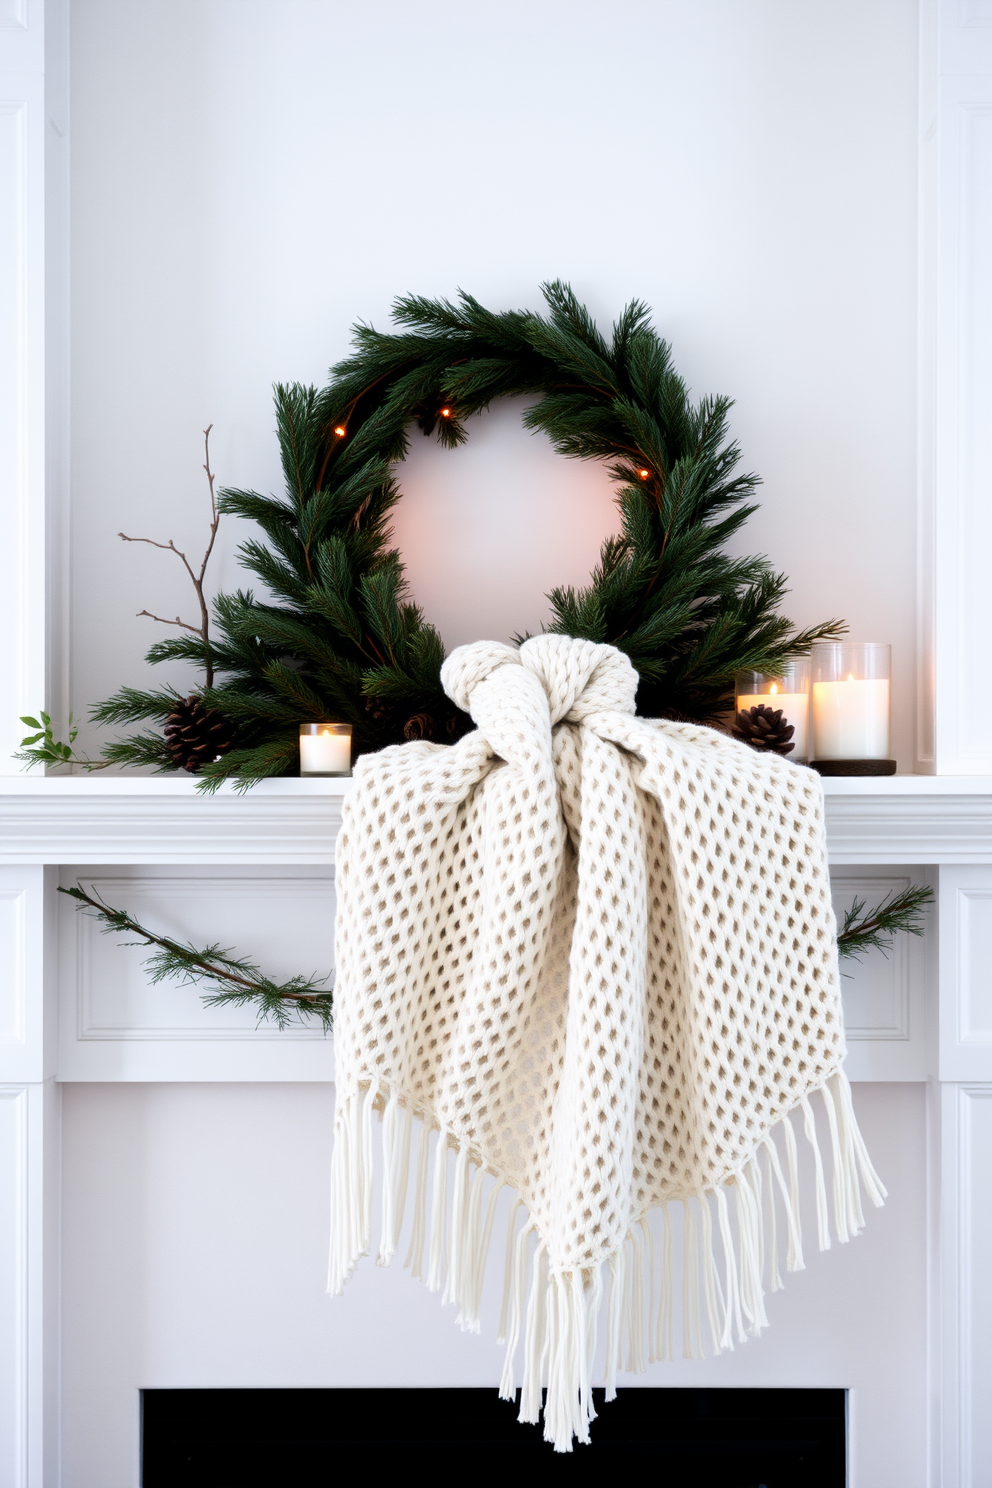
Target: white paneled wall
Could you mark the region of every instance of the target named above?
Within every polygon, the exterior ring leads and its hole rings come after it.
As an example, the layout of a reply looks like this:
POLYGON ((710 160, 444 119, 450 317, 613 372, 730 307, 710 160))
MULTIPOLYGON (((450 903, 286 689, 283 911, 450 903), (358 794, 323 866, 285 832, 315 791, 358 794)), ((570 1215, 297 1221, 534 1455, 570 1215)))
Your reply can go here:
POLYGON ((988 410, 992 393, 992 11, 983 0, 929 0, 923 7, 925 53, 921 73, 921 185, 923 212, 921 300, 921 488, 923 523, 921 535, 923 654, 934 653, 937 725, 934 757, 939 774, 992 772, 992 680, 986 639, 992 630, 992 591, 988 583, 988 555, 992 541, 992 488, 987 445, 988 410))
MULTIPOLYGON (((534 304, 540 280, 562 274, 605 321, 633 294, 646 298, 695 392, 729 391, 746 464, 766 479, 741 549, 765 551, 793 580, 788 609, 802 623, 840 612, 858 635, 894 642, 896 752, 903 768, 992 775, 990 507, 985 425, 992 386, 992 9, 991 0, 616 0, 436 0, 430 23, 404 0, 72 0, 6 0, 0 0, 0 696, 0 758, 9 760, 19 715, 48 703, 60 722, 118 686, 150 679, 141 655, 156 631, 134 611, 182 612, 184 577, 161 553, 119 543, 120 529, 196 546, 204 527, 199 432, 211 420, 221 482, 278 489, 270 382, 321 379, 357 316, 383 323, 394 293, 471 290, 492 305, 534 304)), ((201 802, 179 783, 102 779, 0 791, 0 1488, 132 1488, 137 1470, 137 1392, 143 1385, 486 1383, 497 1373, 497 1350, 460 1333, 421 1287, 367 1267, 336 1309, 322 1299, 332 1043, 311 1029, 278 1036, 234 1010, 204 1010, 194 990, 146 986, 137 950, 122 950, 54 892, 77 877, 177 933, 229 941, 278 971, 329 966, 333 884, 328 823, 338 801, 274 788, 201 802)), ((987 1488, 992 1478, 992 992, 992 848, 987 779, 828 789, 837 906, 928 878, 940 901, 927 935, 856 967, 844 990, 856 1100, 892 1198, 860 1241, 815 1261, 774 1303, 768 1338, 713 1364, 656 1371, 652 1384, 839 1384, 851 1389, 852 1488, 987 1488)), ((459 455, 418 442, 404 468, 396 532, 416 590, 452 641, 541 622, 539 592, 553 580, 579 579, 613 516, 600 471, 566 467, 519 433, 513 407, 489 414, 459 455)), ((235 584, 237 530, 223 525, 214 580, 235 584)))

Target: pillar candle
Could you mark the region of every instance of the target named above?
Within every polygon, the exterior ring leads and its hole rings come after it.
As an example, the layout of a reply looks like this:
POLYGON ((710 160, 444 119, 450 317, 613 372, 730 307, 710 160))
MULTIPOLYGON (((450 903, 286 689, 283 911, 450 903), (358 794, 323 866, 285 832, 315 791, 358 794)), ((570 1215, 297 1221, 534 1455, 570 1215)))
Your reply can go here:
POLYGON ((815 759, 862 759, 887 758, 889 748, 889 682, 888 678, 850 679, 813 683, 813 714, 815 759))

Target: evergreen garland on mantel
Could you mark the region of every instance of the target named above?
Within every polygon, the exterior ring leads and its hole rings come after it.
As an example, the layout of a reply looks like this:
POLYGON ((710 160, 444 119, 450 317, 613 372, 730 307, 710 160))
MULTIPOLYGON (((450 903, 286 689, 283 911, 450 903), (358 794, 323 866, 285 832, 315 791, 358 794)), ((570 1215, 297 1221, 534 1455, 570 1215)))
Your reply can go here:
MULTIPOLYGON (((471 726, 441 691, 442 640, 406 592, 400 558, 389 546, 389 511, 400 495, 393 468, 405 453, 411 424, 451 448, 466 439, 466 420, 501 396, 538 394, 524 425, 545 432, 561 455, 605 461, 618 486, 620 532, 605 543, 587 588, 552 590, 550 631, 612 644, 626 653, 640 676, 639 713, 711 723, 733 706, 734 674, 745 669, 774 673, 790 658, 844 629, 836 620, 800 632, 776 611, 786 584, 763 557, 728 557, 725 545, 752 513, 756 476, 736 474, 740 451, 727 437, 728 399, 707 397, 694 406, 641 302, 628 305, 607 342, 566 284, 544 286, 547 313, 489 311, 465 293, 454 303, 411 296, 395 302, 393 332, 358 326, 353 354, 335 367, 325 390, 295 384, 276 387, 277 426, 287 490, 283 499, 228 488, 219 493, 219 509, 257 522, 266 540, 251 538, 238 550, 241 563, 265 588, 261 597, 248 590, 217 596, 210 639, 189 630, 151 646, 148 661, 190 661, 216 680, 200 692, 202 706, 235 725, 235 747, 201 766, 199 778, 208 790, 231 776, 240 785, 298 771, 298 724, 333 719, 352 723, 356 755, 414 737, 451 743, 471 726)), ((176 691, 123 688, 93 712, 105 724, 165 723, 183 699, 176 691)), ((109 744, 102 757, 109 763, 177 768, 162 732, 146 730, 109 744)))

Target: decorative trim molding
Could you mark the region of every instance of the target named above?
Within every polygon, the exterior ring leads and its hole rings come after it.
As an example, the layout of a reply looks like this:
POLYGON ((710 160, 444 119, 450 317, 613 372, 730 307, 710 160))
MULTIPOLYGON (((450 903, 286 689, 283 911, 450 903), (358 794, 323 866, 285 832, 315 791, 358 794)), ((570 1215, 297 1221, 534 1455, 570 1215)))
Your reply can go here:
MULTIPOLYGON (((143 778, 11 778, 0 781, 0 863, 332 865, 342 803, 351 783, 298 780, 265 782, 242 794, 227 789, 208 797, 198 795, 192 780, 143 778)), ((828 843, 832 863, 850 865, 964 863, 992 862, 992 776, 967 779, 919 775, 879 780, 829 780, 825 782, 828 843)))
MULTIPOLYGON (((298 1025, 281 1032, 248 1009, 205 1007, 195 986, 150 985, 140 966, 148 952, 103 935, 95 920, 62 895, 54 909, 60 926, 59 1025, 58 1071, 60 1081, 324 1081, 333 1080, 333 1042, 319 1026, 298 1025)), ((333 958, 333 874, 327 867, 258 869, 250 866, 198 867, 192 875, 181 867, 64 870, 64 882, 80 881, 108 901, 132 908, 145 922, 194 941, 218 939, 275 968, 331 971, 333 958)))
MULTIPOLYGON (((842 984, 848 1052, 846 1067, 849 1078, 855 1081, 924 1081, 927 1077, 928 1033, 927 996, 936 959, 934 952, 934 916, 928 915, 923 938, 899 936, 887 957, 875 955, 844 967, 842 984)), ((831 874, 837 911, 847 908, 855 895, 874 903, 889 893, 929 880, 925 868, 902 873, 882 867, 872 871, 840 867, 831 874)))

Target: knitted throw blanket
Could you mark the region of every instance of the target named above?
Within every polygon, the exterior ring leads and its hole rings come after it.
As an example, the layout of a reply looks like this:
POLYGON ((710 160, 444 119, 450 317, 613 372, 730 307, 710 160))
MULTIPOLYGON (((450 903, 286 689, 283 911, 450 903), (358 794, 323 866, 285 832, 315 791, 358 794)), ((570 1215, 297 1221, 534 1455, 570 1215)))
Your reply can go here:
POLYGON ((542 635, 519 647, 478 642, 454 651, 441 672, 446 692, 478 725, 453 748, 414 742, 359 759, 338 842, 335 1019, 337 1107, 332 1175, 331 1291, 338 1291, 372 1241, 373 1110, 382 1118, 381 1265, 394 1257, 411 1201, 407 1264, 458 1307, 461 1326, 478 1331, 481 1287, 502 1186, 511 1191, 500 1338, 508 1345, 501 1394, 514 1395, 516 1357, 523 1344, 521 1420, 537 1420, 543 1403, 546 1435, 560 1451, 588 1438, 598 1331, 604 1331, 607 1399, 618 1371, 671 1355, 677 1310, 685 1355, 729 1348, 766 1324, 763 1290, 780 1288, 779 1236, 789 1270, 802 1267, 795 1112, 812 1147, 819 1247, 829 1246, 827 1183, 810 1095, 821 1097, 819 1131, 829 1133, 834 1229, 843 1241, 863 1227, 860 1184, 877 1205, 884 1196, 858 1133, 842 1063, 845 1052, 819 776, 704 727, 634 717, 636 672, 614 647, 542 635))

